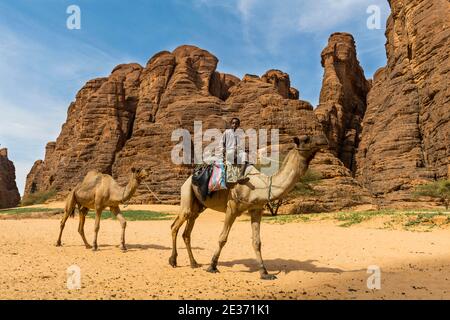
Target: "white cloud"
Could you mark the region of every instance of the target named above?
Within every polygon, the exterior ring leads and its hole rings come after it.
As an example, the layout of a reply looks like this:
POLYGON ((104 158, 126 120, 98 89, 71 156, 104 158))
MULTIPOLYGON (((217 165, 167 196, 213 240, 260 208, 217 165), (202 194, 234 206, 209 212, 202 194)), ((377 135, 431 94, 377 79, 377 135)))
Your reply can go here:
POLYGON ((9 149, 9 157, 14 163, 16 167, 16 182, 22 194, 27 174, 36 159, 43 159, 46 143, 56 139, 65 120, 69 103, 74 99, 76 92, 89 78, 107 75, 118 61, 123 62, 123 58, 115 58, 96 47, 76 39, 51 30, 45 29, 29 20, 22 19, 20 28, 10 26, 0 21, 0 69, 2 73, 0 80, 0 144, 9 149), (35 39, 32 35, 44 34, 44 39, 35 39))
POLYGON ((256 1, 254 0, 239 0, 237 4, 237 7, 244 20, 248 20, 249 19, 252 12, 252 7, 255 5, 256 1))
POLYGON ((387 0, 316 0, 312 1, 292 0, 273 1, 269 0, 200 0, 200 4, 210 6, 221 6, 233 12, 241 18, 242 26, 242 35, 250 48, 260 46, 261 39, 264 43, 264 47, 274 54, 279 50, 282 41, 291 37, 296 34, 328 34, 338 31, 347 24, 358 22, 361 28, 365 28, 365 21, 368 17, 366 10, 369 5, 379 5, 383 13, 385 19, 389 11, 389 6, 387 0))

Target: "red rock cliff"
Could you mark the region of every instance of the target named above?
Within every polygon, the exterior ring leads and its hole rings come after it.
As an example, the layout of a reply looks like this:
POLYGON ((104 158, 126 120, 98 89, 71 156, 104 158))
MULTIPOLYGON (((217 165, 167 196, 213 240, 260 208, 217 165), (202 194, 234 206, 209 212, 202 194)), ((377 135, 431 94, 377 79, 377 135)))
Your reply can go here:
POLYGON ((5 208, 14 207, 18 205, 20 201, 20 195, 16 183, 15 168, 13 162, 8 159, 7 148, 2 148, 4 149, 0 149, 0 209, 5 208))
POLYGON ((409 1, 391 0, 391 14, 387 22, 386 41, 387 66, 378 70, 374 77, 373 87, 368 96, 368 104, 363 123, 362 137, 357 156, 357 175, 359 180, 375 194, 385 195, 391 199, 397 200, 408 199, 411 188, 417 183, 432 179, 450 178, 450 89, 449 85, 450 73, 450 2, 443 0, 413 0, 409 1))

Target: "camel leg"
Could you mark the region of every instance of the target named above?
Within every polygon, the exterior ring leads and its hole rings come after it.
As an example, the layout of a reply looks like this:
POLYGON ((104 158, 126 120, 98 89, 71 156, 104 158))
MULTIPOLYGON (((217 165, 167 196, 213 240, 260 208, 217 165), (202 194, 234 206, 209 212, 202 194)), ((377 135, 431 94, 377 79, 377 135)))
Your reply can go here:
POLYGON ((183 233, 183 237, 188 253, 190 261, 190 264, 192 268, 197 268, 201 266, 196 262, 196 261, 193 255, 191 247, 191 233, 198 215, 199 214, 197 214, 193 216, 188 218, 187 223, 187 224, 183 233))
POLYGON ((61 246, 61 240, 66 221, 67 221, 68 217, 74 214, 75 207, 76 205, 75 194, 75 190, 71 191, 68 197, 67 197, 64 211, 64 215, 61 221, 60 226, 60 231, 56 246, 61 246))
MULTIPOLYGON (((60 231, 58 239, 56 243, 56 246, 61 246, 61 241, 62 235, 65 225, 66 222, 68 218, 72 213, 70 210, 65 210, 64 213, 64 215, 60 223, 60 231)), ((74 208, 71 210, 75 210, 74 208)))
POLYGON ((218 261, 221 251, 225 244, 226 244, 229 233, 234 222, 236 218, 236 216, 229 206, 227 210, 225 218, 224 226, 221 234, 219 238, 219 244, 217 249, 212 258, 211 263, 207 270, 205 271, 209 272, 214 273, 218 272, 217 265, 218 261))
POLYGON ((97 251, 98 249, 97 240, 98 234, 100 227, 100 220, 102 212, 102 210, 100 209, 96 209, 95 225, 94 230, 94 238, 92 248, 93 251, 97 251))
MULTIPOLYGON (((172 244, 172 253, 169 259, 169 264, 173 267, 177 267, 177 238, 178 232, 181 227, 188 218, 195 215, 198 215, 198 211, 194 206, 195 196, 191 184, 191 178, 188 178, 182 186, 181 189, 180 210, 179 214, 174 221, 171 226, 172 244)), ((192 231, 193 224, 191 222, 192 226, 188 227, 187 225, 184 233, 187 235, 186 230, 192 231)), ((192 266, 192 259, 191 264, 192 266)))
POLYGON ((61 246, 61 241, 62 233, 66 224, 66 222, 70 215, 72 215, 74 210, 75 210, 75 205, 74 207, 69 209, 70 210, 64 210, 64 215, 62 219, 61 218, 61 223, 59 229, 59 234, 58 239, 56 242, 56 246, 59 247, 61 246))
POLYGON ((86 248, 89 249, 91 249, 92 248, 90 244, 87 242, 84 231, 85 219, 89 209, 85 207, 84 207, 80 210, 79 221, 79 226, 78 231, 80 235, 81 236, 86 248))
POLYGON ((120 248, 122 251, 126 251, 127 250, 125 244, 125 231, 127 223, 122 213, 121 212, 119 207, 112 207, 111 210, 116 217, 119 221, 121 225, 122 230, 121 239, 121 243, 120 248))
POLYGON ((261 210, 253 210, 249 213, 251 214, 252 238, 253 246, 256 256, 257 261, 259 265, 259 271, 261 279, 268 280, 275 280, 277 276, 268 274, 263 261, 261 253, 261 243, 260 234, 261 210))
POLYGON ((170 258, 169 259, 169 263, 172 267, 176 267, 177 265, 177 243, 176 245, 178 232, 180 228, 186 220, 186 216, 183 212, 182 214, 178 215, 174 221, 171 227, 172 241, 172 253, 170 258))

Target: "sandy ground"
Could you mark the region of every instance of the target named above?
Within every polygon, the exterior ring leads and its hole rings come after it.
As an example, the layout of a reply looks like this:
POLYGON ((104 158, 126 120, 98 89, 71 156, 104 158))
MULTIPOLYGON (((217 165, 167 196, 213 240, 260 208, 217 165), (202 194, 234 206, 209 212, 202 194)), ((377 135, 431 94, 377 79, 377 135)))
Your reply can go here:
MULTIPOLYGON (((99 237, 100 250, 96 252, 85 249, 77 232, 78 218, 68 220, 63 238, 63 247, 54 247, 59 228, 59 219, 0 220, 0 299, 247 299, 450 299, 450 231, 439 229, 428 232, 418 232, 376 229, 364 224, 343 228, 330 220, 279 224, 262 223, 263 256, 269 272, 277 274, 278 280, 264 281, 259 279, 251 243, 251 225, 244 216, 236 222, 221 256, 218 274, 208 274, 205 270, 216 247, 224 215, 209 210, 200 216, 194 229, 192 243, 197 261, 204 265, 198 269, 191 269, 183 241, 179 238, 178 268, 172 268, 168 263, 171 248, 170 229, 171 221, 128 221, 127 235, 128 251, 123 254, 118 247, 121 229, 118 222, 113 220, 102 221, 99 237), (80 266, 82 289, 72 290, 67 289, 67 268, 72 265, 80 266), (372 265, 380 266, 381 274, 381 286, 380 290, 367 288, 368 268, 372 265)), ((94 220, 88 218, 85 229, 88 240, 92 240, 94 220)), ((176 211, 176 206, 150 206, 146 209, 170 212, 176 211)))

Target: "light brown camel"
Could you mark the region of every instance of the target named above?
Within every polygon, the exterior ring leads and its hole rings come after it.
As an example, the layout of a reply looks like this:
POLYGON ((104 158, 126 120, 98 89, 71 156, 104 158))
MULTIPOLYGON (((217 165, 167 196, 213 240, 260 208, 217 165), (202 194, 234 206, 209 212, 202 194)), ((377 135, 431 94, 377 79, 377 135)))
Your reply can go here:
POLYGON ((170 265, 176 268, 177 260, 177 251, 176 242, 178 231, 185 221, 188 222, 182 235, 189 255, 191 267, 199 267, 193 255, 191 247, 191 233, 196 219, 205 208, 210 208, 225 213, 225 220, 223 229, 219 239, 219 245, 213 256, 207 271, 213 273, 218 272, 217 265, 220 253, 226 242, 231 228, 236 218, 245 211, 249 212, 251 218, 253 246, 256 254, 261 279, 275 279, 276 277, 267 273, 261 254, 260 223, 264 205, 268 202, 270 196, 270 201, 282 198, 293 189, 299 178, 305 174, 311 160, 318 150, 328 145, 327 139, 323 135, 318 136, 303 136, 294 138, 295 146, 287 155, 278 171, 270 177, 259 172, 255 167, 251 167, 248 175, 249 181, 244 184, 237 184, 228 189, 215 192, 202 203, 199 189, 191 183, 192 176, 187 179, 181 188, 180 212, 171 227, 172 235, 172 254, 169 260, 170 265))
POLYGON ((87 249, 98 250, 97 239, 100 224, 100 220, 102 212, 106 207, 110 207, 111 212, 116 216, 120 223, 122 228, 121 243, 120 249, 125 251, 125 237, 126 221, 120 210, 119 205, 129 200, 134 194, 143 179, 149 175, 146 169, 137 169, 131 168, 132 173, 128 183, 125 187, 120 186, 110 175, 101 173, 95 170, 89 171, 81 183, 76 186, 70 193, 67 198, 63 217, 60 226, 60 231, 56 246, 61 246, 61 238, 66 221, 69 216, 74 216, 75 208, 78 205, 79 217, 79 226, 78 230, 87 249), (85 218, 90 208, 94 209, 96 214, 95 221, 95 233, 92 247, 88 243, 85 237, 84 228, 85 218))

